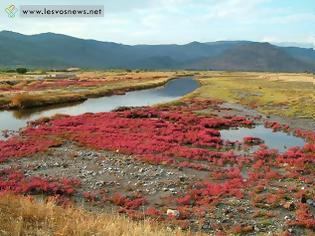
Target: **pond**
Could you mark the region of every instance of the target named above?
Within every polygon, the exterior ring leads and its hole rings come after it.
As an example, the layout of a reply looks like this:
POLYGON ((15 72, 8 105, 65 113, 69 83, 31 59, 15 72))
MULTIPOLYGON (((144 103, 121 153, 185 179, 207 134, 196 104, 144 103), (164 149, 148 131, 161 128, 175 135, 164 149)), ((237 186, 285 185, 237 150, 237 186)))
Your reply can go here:
MULTIPOLYGON (((223 140, 236 141, 243 141, 243 138, 247 136, 256 137, 262 139, 267 147, 272 149, 276 149, 282 152, 286 151, 288 148, 296 146, 300 147, 304 146, 305 142, 302 138, 299 138, 287 133, 283 132, 274 132, 271 128, 266 128, 262 125, 258 125, 253 128, 243 128, 224 130, 220 130, 221 136, 223 140)), ((251 149, 255 151, 255 148, 251 149)))
POLYGON ((168 82, 163 86, 155 88, 128 92, 123 95, 116 95, 107 97, 93 98, 89 99, 84 102, 60 107, 52 107, 44 108, 28 109, 21 111, 0 111, 0 131, 5 130, 18 130, 23 127, 25 127, 27 122, 43 117, 49 117, 58 114, 79 115, 88 112, 106 112, 122 106, 144 106, 167 102, 176 100, 198 88, 199 86, 198 82, 191 77, 185 77, 172 80, 168 82))

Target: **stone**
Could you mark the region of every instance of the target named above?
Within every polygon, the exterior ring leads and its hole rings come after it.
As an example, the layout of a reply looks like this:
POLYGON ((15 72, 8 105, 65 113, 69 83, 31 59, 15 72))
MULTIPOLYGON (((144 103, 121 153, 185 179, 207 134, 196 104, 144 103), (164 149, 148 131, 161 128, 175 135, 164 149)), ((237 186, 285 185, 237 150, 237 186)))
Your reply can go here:
POLYGON ((184 182, 187 178, 184 176, 180 176, 179 180, 182 182, 184 182))
POLYGON ((284 208, 290 211, 294 210, 295 208, 295 204, 292 202, 285 202, 283 205, 284 208))
POLYGON ((177 210, 168 209, 167 212, 167 216, 176 217, 177 219, 180 215, 179 211, 177 210))
POLYGON ((314 201, 311 199, 307 199, 306 202, 308 205, 315 207, 315 201, 314 201))

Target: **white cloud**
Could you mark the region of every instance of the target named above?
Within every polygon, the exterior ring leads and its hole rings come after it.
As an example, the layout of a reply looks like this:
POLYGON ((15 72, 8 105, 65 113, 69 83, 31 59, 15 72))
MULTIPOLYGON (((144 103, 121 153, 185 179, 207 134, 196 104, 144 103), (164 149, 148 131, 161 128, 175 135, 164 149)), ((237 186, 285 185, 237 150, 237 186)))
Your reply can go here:
POLYGON ((299 23, 308 22, 315 22, 315 14, 307 13, 296 13, 298 14, 283 15, 275 16, 271 18, 270 18, 266 20, 272 22, 270 23, 283 24, 299 23))
POLYGON ((31 34, 49 31, 71 35, 83 38, 93 38, 104 41, 113 41, 131 44, 148 43, 186 43, 192 41, 211 41, 225 39, 240 39, 277 42, 284 41, 314 41, 314 29, 300 27, 315 21, 315 14, 305 11, 295 11, 291 9, 272 7, 272 0, 149 0, 136 0, 132 2, 128 0, 108 0, 104 2, 106 11, 104 18, 81 19, 72 19, 68 18, 60 19, 10 19, 0 13, 2 29, 17 31, 22 33, 31 34), (295 28, 290 27, 295 22, 295 28))

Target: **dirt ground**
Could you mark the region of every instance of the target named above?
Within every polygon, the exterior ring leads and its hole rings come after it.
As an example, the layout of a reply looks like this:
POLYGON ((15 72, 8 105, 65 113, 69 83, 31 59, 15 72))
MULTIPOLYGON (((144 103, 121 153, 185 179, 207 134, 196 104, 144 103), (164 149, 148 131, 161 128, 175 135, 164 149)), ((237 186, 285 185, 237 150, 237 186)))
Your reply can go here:
MULTIPOLYGON (((258 189, 262 186, 248 186, 246 192, 250 197, 246 198, 239 198, 228 195, 218 199, 210 199, 218 204, 207 203, 206 213, 202 216, 201 209, 185 205, 178 216, 174 209, 178 209, 178 199, 184 196, 200 182, 210 180, 219 187, 222 181, 214 178, 214 172, 218 175, 229 171, 231 167, 238 167, 239 163, 235 163, 228 167, 224 166, 210 165, 211 170, 206 170, 163 164, 152 164, 138 159, 136 155, 127 155, 119 152, 88 148, 81 144, 69 140, 50 148, 45 152, 41 152, 17 159, 8 159, 0 165, 0 171, 8 168, 22 170, 26 177, 41 176, 48 179, 52 178, 77 178, 81 184, 71 198, 78 206, 82 206, 91 211, 104 212, 121 212, 121 206, 108 200, 119 193, 128 196, 141 196, 146 199, 146 203, 141 205, 134 214, 144 212, 151 207, 159 210, 165 217, 170 209, 175 212, 176 219, 164 219, 172 225, 180 224, 182 228, 189 228, 194 231, 200 231, 212 235, 218 232, 227 232, 231 234, 264 235, 280 235, 285 232, 294 235, 314 235, 314 230, 312 224, 310 229, 294 225, 288 225, 286 221, 295 219, 297 207, 301 201, 309 207, 314 217, 315 211, 315 202, 311 195, 315 193, 313 180, 307 181, 296 178, 271 179, 263 189, 258 189), (293 192, 307 189, 308 197, 293 196, 293 192), (275 198, 278 193, 287 194, 280 200, 275 198), (267 196, 271 199, 266 202, 262 199, 267 196), (85 195, 90 192, 96 195, 85 195), (286 192, 290 187, 294 190, 286 192), (251 192, 257 194, 252 197, 251 192)), ((299 129, 315 131, 315 121, 311 117, 281 116, 282 113, 270 114, 260 109, 250 108, 246 102, 237 102, 244 99, 249 94, 240 94, 238 90, 235 97, 235 91, 225 91, 236 84, 235 78, 247 76, 252 77, 252 73, 231 74, 223 72, 210 72, 203 75, 207 77, 201 79, 202 87, 184 99, 199 98, 207 99, 214 98, 227 98, 221 103, 194 112, 198 115, 220 118, 241 116, 255 121, 255 125, 263 124, 267 121, 276 121, 282 124, 287 124, 293 129, 299 129), (208 78, 209 74, 215 76, 234 77, 219 83, 219 91, 213 92, 213 85, 217 85, 208 78)), ((279 78, 275 78, 275 74, 255 74, 255 78, 250 80, 281 80, 296 83, 296 78, 290 74, 281 74, 279 78)), ((289 168, 287 162, 279 167, 271 160, 266 160, 267 170, 271 172, 276 171, 284 176, 296 167, 289 168)), ((262 90, 251 81, 255 86, 256 90, 251 91, 251 97, 265 97, 264 93, 268 94, 278 87, 269 87, 262 90)), ((312 176, 312 163, 305 160, 308 170, 296 169, 303 177, 312 176)), ((249 155, 248 162, 253 161, 251 154, 244 150, 238 150, 239 157, 249 155)), ((204 160, 188 160, 193 164, 205 164, 204 160)), ((255 159, 253 163, 242 163, 239 165, 245 168, 259 161, 255 159)), ((302 74, 303 81, 312 82, 312 78, 302 74)), ((305 83, 300 89, 310 92, 305 83)), ((277 96, 281 101, 286 98, 282 96, 284 92, 277 96)), ((313 108, 308 108, 307 114, 311 114, 313 108)), ((264 106, 266 101, 262 99, 256 105, 261 101, 264 106)), ((82 74, 86 77, 92 74, 82 74)), ((44 196, 37 195, 39 199, 44 196)), ((230 150, 218 150, 221 152, 230 150)))
MULTIPOLYGON (((25 175, 29 177, 36 176, 42 176, 46 178, 62 177, 80 179, 81 185, 73 199, 79 205, 93 211, 108 212, 119 211, 120 207, 109 203, 97 203, 97 198, 94 203, 87 203, 81 196, 86 192, 95 192, 102 191, 103 194, 110 195, 121 192, 125 195, 135 195, 139 194, 147 199, 148 205, 139 207, 142 211, 149 207, 160 209, 165 215, 168 209, 176 209, 176 203, 171 200, 179 196, 195 183, 211 178, 211 172, 165 165, 154 165, 137 160, 133 155, 126 155, 115 152, 89 149, 72 142, 66 142, 59 146, 51 148, 46 152, 33 155, 20 159, 10 159, 1 165, 1 169, 11 168, 24 170, 25 175)), ((224 228, 234 225, 252 226, 246 234, 253 235, 269 233, 279 233, 286 229, 285 220, 294 217, 293 213, 284 209, 276 209, 279 215, 275 218, 251 218, 255 211, 249 200, 230 197, 225 199, 210 213, 206 214, 202 221, 193 217, 189 218, 189 226, 191 230, 213 234, 217 231, 212 228, 214 222, 224 228)), ((269 118, 254 110, 248 109, 240 105, 228 103, 222 103, 219 109, 202 110, 197 113, 205 113, 220 117, 233 116, 244 116, 252 119, 256 116, 256 124, 261 124, 269 118)), ((298 122, 291 120, 291 124, 296 128, 314 128, 314 123, 298 122)), ((288 228, 295 235, 301 235, 301 228, 288 228)), ((270 189, 278 189, 277 183, 270 189)), ((278 121, 285 121, 282 117, 278 121)))

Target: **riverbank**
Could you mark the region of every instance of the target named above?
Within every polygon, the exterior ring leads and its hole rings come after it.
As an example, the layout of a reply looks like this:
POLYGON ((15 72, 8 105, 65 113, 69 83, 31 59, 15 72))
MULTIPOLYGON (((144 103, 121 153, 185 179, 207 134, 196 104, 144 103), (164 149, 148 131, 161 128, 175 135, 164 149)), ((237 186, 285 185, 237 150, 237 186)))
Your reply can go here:
POLYGON ((21 132, 21 136, 1 142, 1 180, 2 192, 9 189, 16 193, 57 197, 59 203, 64 204, 70 202, 94 211, 119 212, 127 215, 133 219, 142 220, 148 217, 195 232, 237 234, 253 235, 270 232, 277 234, 289 232, 296 236, 313 232, 315 224, 313 213, 315 208, 314 189, 314 178, 315 132, 291 128, 286 125, 271 121, 254 112, 240 115, 238 110, 224 107, 223 102, 208 100, 182 100, 179 104, 152 108, 135 108, 95 114, 88 113, 77 116, 60 116, 35 122, 21 132), (309 144, 299 147, 289 147, 283 153, 265 146, 259 137, 246 137, 233 142, 223 139, 220 132, 224 130, 246 127, 254 127, 261 124, 278 132, 293 133, 309 144))
MULTIPOLYGON (((182 77, 184 78, 171 79, 163 86, 129 92, 124 94, 95 98, 91 98, 83 102, 57 106, 53 106, 19 110, 9 111, 0 111, 0 131, 4 131, 8 130, 17 132, 21 128, 25 127, 27 123, 43 117, 50 117, 59 114, 74 115, 78 115, 89 112, 90 113, 95 113, 113 110, 120 107, 141 106, 147 106, 174 100, 178 99, 190 92, 199 87, 199 85, 197 81, 190 77, 182 77)), ((1 132, 0 137, 1 139, 1 132)))
POLYGON ((172 79, 179 77, 187 76, 191 74, 190 72, 180 71, 182 72, 130 72, 126 73, 116 72, 87 72, 77 73, 75 77, 59 79, 60 78, 49 77, 38 80, 34 78, 26 76, 7 75, 0 79, 0 109, 23 109, 39 107, 45 107, 53 105, 58 105, 85 101, 89 98, 95 98, 99 97, 123 94, 130 91, 146 89, 157 87, 163 85, 172 79))
MULTIPOLYGON (((288 114, 287 119, 292 121, 293 125, 288 125, 281 116, 276 116, 283 120, 274 121, 272 116, 268 115, 266 107, 251 109, 245 98, 240 103, 239 90, 244 88, 244 93, 252 86, 254 91, 262 90, 258 104, 264 105, 269 100, 262 99, 273 90, 275 94, 295 91, 292 86, 280 81, 269 87, 270 80, 262 81, 257 74, 257 86, 251 79, 252 75, 217 72, 196 72, 203 87, 177 101, 152 107, 122 108, 112 112, 87 113, 74 116, 61 115, 36 121, 20 131, 20 135, 0 142, 1 151, 0 155, 1 165, 0 174, 1 192, 12 191, 16 194, 32 195, 40 201, 54 196, 57 205, 72 205, 82 207, 95 213, 103 212, 107 214, 120 213, 141 222, 147 218, 163 223, 163 228, 190 230, 186 233, 201 232, 211 235, 257 235, 261 234, 290 235, 312 235, 315 229, 314 169, 315 143, 315 130, 302 123, 298 124, 294 122, 294 113, 276 113, 281 115, 288 114), (267 142, 258 136, 244 135, 233 142, 221 134, 241 129, 254 129, 258 127, 262 130, 268 129, 268 140, 277 144, 279 136, 272 136, 279 134, 304 140, 302 144, 286 143, 281 151, 266 146, 267 142)), ((307 86, 302 85, 296 92, 297 98, 309 94, 307 86)), ((276 95, 275 105, 281 96, 276 95)), ((12 219, 17 220, 19 215, 15 215, 12 219)), ((160 235, 169 235, 165 231, 160 235)))

